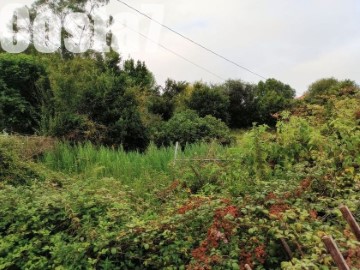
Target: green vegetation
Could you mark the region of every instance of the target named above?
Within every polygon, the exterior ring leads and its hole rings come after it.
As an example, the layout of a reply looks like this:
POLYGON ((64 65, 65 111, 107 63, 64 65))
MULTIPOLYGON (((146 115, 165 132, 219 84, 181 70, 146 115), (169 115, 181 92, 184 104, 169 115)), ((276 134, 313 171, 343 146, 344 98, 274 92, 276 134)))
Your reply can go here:
POLYGON ((0 116, 2 116, 0 122, 0 131, 5 129, 11 132, 16 132, 26 134, 31 134, 40 129, 42 123, 51 110, 52 105, 51 100, 52 100, 49 82, 44 65, 38 61, 32 56, 22 55, 0 54, 0 116))
MULTIPOLYGON (((355 82, 348 80, 322 79, 311 85, 304 97, 295 100, 293 87, 272 78, 255 84, 234 80, 215 85, 199 82, 192 83, 167 80, 164 87, 158 85, 145 63, 131 59, 125 60, 118 54, 112 51, 103 55, 91 51, 79 55, 67 52, 63 43, 58 52, 50 55, 37 54, 31 46, 26 54, 12 55, 0 52, 0 129, 4 131, 0 139, 0 270, 34 269, 98 269, 201 270, 244 269, 246 263, 256 270, 273 269, 303 269, 328 270, 336 268, 321 239, 325 235, 330 235, 335 239, 349 266, 359 270, 360 246, 337 208, 344 203, 360 222, 360 88, 355 82), (292 252, 291 259, 284 249, 281 242, 286 240, 292 252)), ((84 11, 88 0, 52 1, 38 0, 34 5, 31 16, 35 16, 38 5, 47 4, 55 12, 84 11)), ((92 1, 100 6, 108 0, 92 1)))
POLYGON ((233 139, 230 135, 230 131, 226 124, 217 119, 212 116, 208 115, 203 118, 199 117, 194 111, 188 110, 176 114, 167 122, 162 125, 158 126, 157 131, 154 135, 154 140, 157 145, 170 145, 171 143, 178 142, 183 146, 187 143, 195 143, 201 141, 209 142, 214 139, 218 142, 224 145, 229 145, 233 139))
POLYGON ((225 83, 225 88, 228 95, 230 104, 229 103, 230 124, 231 128, 242 128, 251 127, 253 123, 258 121, 258 115, 256 107, 256 100, 255 102, 256 94, 255 96, 256 85, 245 83, 239 80, 230 80, 225 83))
POLYGON ((274 79, 269 79, 264 82, 259 82, 256 92, 257 105, 256 107, 260 123, 266 123, 270 125, 275 125, 276 121, 272 115, 284 109, 290 109, 292 101, 295 95, 295 90, 288 85, 274 79))
POLYGON ((291 111, 285 111, 280 114, 275 129, 262 125, 243 132, 237 145, 225 147, 214 144, 199 144, 186 147, 174 165, 174 147, 158 149, 152 145, 144 154, 97 146, 88 143, 76 145, 52 142, 39 153, 35 144, 28 144, 26 152, 21 140, 11 137, 2 137, 0 141, 1 166, 0 199, 2 203, 0 210, 0 269, 242 269, 247 262, 254 269, 333 269, 334 265, 321 240, 322 235, 332 235, 342 251, 346 253, 346 262, 354 269, 359 268, 360 245, 341 216, 338 206, 345 203, 359 221, 360 215, 360 118, 359 114, 360 98, 358 91, 354 94, 329 96, 325 105, 298 101, 291 111), (293 253, 293 259, 289 260, 281 245, 280 238, 285 238, 293 253), (28 157, 37 156, 37 163, 24 157, 24 151, 28 157))
POLYGON ((194 89, 190 98, 188 101, 188 105, 190 109, 194 110, 202 117, 209 115, 220 119, 226 123, 229 119, 229 96, 225 93, 223 89, 215 87, 210 87, 205 85, 201 83, 197 83, 194 85, 194 89))
MULTIPOLYGON (((59 143, 53 150, 46 152, 42 158, 42 162, 49 168, 55 171, 59 171, 75 177, 80 177, 87 180, 94 179, 112 178, 116 179, 122 184, 130 187, 136 192, 137 196, 144 197, 150 192, 156 189, 166 188, 171 183, 171 179, 175 177, 176 171, 173 164, 175 155, 175 147, 164 147, 159 149, 152 145, 147 149, 145 153, 133 152, 126 152, 122 149, 111 149, 104 147, 96 147, 89 143, 82 145, 71 146, 67 143, 59 143)), ((181 160, 205 156, 211 151, 222 152, 223 150, 215 144, 210 144, 200 143, 186 146, 182 152, 180 148, 177 153, 177 159, 181 160)))
POLYGON ((122 147, 127 151, 145 151, 152 140, 159 146, 173 144, 179 141, 183 144, 216 139, 223 144, 228 144, 231 140, 227 124, 235 128, 250 128, 254 122, 274 126, 276 121, 272 115, 279 111, 289 108, 294 96, 294 91, 291 87, 273 79, 253 85, 233 80, 217 85, 211 85, 201 82, 191 83, 168 80, 163 90, 157 85, 152 74, 144 63, 131 59, 123 61, 119 55, 113 51, 104 55, 90 53, 64 58, 63 54, 45 55, 12 55, 4 53, 0 54, 0 117, 0 129, 10 133, 51 136, 75 143, 90 141, 96 145, 122 147), (187 112, 193 110, 197 115, 187 112), (176 125, 182 125, 179 129, 176 125))
POLYGON ((340 81, 334 78, 328 78, 322 79, 317 81, 310 85, 308 92, 306 93, 305 97, 308 102, 315 103, 325 104, 327 102, 328 96, 333 95, 354 95, 357 91, 357 86, 354 81, 348 80, 340 81))

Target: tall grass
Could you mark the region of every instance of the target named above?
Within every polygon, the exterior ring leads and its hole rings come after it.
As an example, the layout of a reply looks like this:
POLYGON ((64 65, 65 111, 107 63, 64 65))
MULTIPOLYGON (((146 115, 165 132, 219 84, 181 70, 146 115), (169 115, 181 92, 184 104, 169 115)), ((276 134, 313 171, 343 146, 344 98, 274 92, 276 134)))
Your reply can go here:
MULTIPOLYGON (((121 149, 113 149, 101 146, 97 147, 90 143, 80 144, 73 146, 67 143, 60 143, 53 149, 45 153, 41 161, 48 167, 56 171, 60 171, 69 175, 82 177, 88 179, 114 178, 133 189, 138 191, 145 192, 152 191, 155 187, 160 188, 167 185, 175 178, 174 162, 175 147, 157 148, 151 144, 145 153, 133 152, 126 152, 121 149)), ((220 152, 222 148, 219 145, 200 143, 186 146, 183 150, 179 149, 177 159, 188 159, 208 156, 213 152, 220 152)))

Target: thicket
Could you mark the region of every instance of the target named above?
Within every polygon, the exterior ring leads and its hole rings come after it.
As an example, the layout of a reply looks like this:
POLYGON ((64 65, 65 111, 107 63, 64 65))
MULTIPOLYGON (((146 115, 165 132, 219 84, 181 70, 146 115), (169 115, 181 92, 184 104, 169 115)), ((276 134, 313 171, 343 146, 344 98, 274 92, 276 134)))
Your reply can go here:
MULTIPOLYGON (((334 269, 334 264, 320 239, 325 234, 334 236, 351 269, 359 269, 360 245, 341 216, 338 206, 345 203, 360 221, 360 119, 359 115, 360 97, 358 88, 355 93, 347 95, 329 95, 325 104, 316 104, 301 100, 292 110, 281 113, 275 130, 263 125, 254 127, 243 134, 238 145, 225 148, 200 146, 184 156, 181 151, 175 164, 171 158, 174 147, 158 150, 153 148, 146 154, 127 154, 119 150, 112 150, 89 145, 74 146, 61 144, 52 150, 45 151, 41 162, 25 162, 30 169, 45 176, 25 183, 0 182, 0 269, 243 269, 246 262, 254 269, 334 269), (288 258, 281 245, 281 238, 285 239, 293 252, 292 259, 288 258), (124 182, 124 177, 134 170, 135 161, 141 164, 137 176, 132 175, 124 182), (152 187, 141 193, 135 192, 141 179, 145 186, 152 187), (111 160, 118 160, 115 165, 111 166, 111 160), (138 176, 139 181, 131 181, 138 176)), ((12 168, 10 179, 14 179, 23 172, 20 162, 24 162, 20 148, 6 138, 0 143, 2 168, 12 168)))
MULTIPOLYGON (((0 137, 0 269, 185 269, 190 270, 243 269, 246 263, 254 269, 334 269, 335 265, 320 239, 325 235, 333 236, 351 269, 359 269, 360 245, 342 218, 338 206, 346 204, 360 222, 360 99, 359 88, 354 81, 329 78, 320 80, 311 85, 302 99, 294 100, 295 91, 289 86, 272 78, 254 85, 235 79, 216 85, 199 82, 192 83, 168 80, 164 87, 157 85, 152 74, 143 62, 122 59, 115 51, 102 55, 90 51, 79 56, 66 51, 63 43, 58 52, 51 55, 40 55, 32 46, 22 55, 0 54, 0 129, 6 131, 0 137), (233 144, 230 128, 246 128, 233 144), (281 239, 287 242, 292 252, 291 259, 283 249, 281 239), (12 136, 7 133, 44 135, 48 137, 30 137, 12 136), (175 156, 174 142, 181 143, 175 156)), ((108 0, 52 1, 38 0, 31 11, 33 19, 41 5, 48 5, 55 13, 82 12, 88 4, 95 6, 105 4, 108 0)))
POLYGON ((128 151, 136 150, 144 151, 152 139, 159 145, 168 145, 178 140, 185 143, 189 143, 216 138, 227 144, 229 140, 229 131, 225 124, 221 123, 222 114, 227 117, 227 106, 223 107, 221 102, 227 100, 226 95, 219 90, 215 90, 216 95, 210 100, 214 107, 207 111, 201 108, 201 101, 209 97, 203 95, 211 88, 203 84, 203 90, 195 88, 186 83, 180 83, 169 80, 163 93, 156 84, 152 75, 143 62, 135 62, 131 59, 120 62, 120 56, 112 51, 104 56, 91 54, 64 59, 57 55, 41 56, 0 54, 0 99, 0 129, 9 133, 28 134, 34 134, 57 137, 74 143, 89 141, 98 145, 121 147, 128 151), (199 116, 187 118, 199 129, 192 131, 195 135, 188 135, 186 130, 182 131, 183 137, 170 135, 178 132, 173 124, 178 117, 173 114, 186 111, 190 107, 195 107, 199 116), (216 120, 207 115, 220 118, 216 120))
POLYGON ((176 142, 189 143, 217 139, 225 145, 231 141, 228 126, 235 128, 251 127, 253 123, 274 125, 276 121, 271 115, 277 112, 290 107, 294 97, 294 89, 274 79, 270 79, 257 85, 248 84, 241 81, 229 81, 223 84, 211 85, 201 82, 191 83, 168 80, 163 88, 157 85, 152 74, 142 62, 136 62, 132 59, 122 60, 119 54, 112 51, 103 55, 91 52, 80 55, 71 55, 65 56, 60 53, 51 55, 39 55, 30 50, 25 54, 13 55, 5 53, 0 53, 0 129, 9 133, 52 136, 76 143, 89 141, 98 145, 121 147, 128 151, 138 150, 144 152, 152 139, 158 145, 168 145, 176 142), (189 130, 189 123, 185 124, 180 118, 185 118, 192 123, 193 130, 189 130), (187 110, 193 110, 197 115, 190 116, 187 110), (177 124, 181 124, 183 128, 179 130, 177 124))

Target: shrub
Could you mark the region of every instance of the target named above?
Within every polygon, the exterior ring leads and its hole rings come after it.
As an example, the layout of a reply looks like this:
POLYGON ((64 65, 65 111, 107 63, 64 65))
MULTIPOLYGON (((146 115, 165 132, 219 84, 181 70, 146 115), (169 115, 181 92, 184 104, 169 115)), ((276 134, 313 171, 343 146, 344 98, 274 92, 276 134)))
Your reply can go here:
POLYGON ((154 138, 157 145, 169 145, 178 142, 183 146, 188 143, 194 143, 200 141, 207 141, 216 140, 220 143, 226 145, 230 144, 232 140, 229 129, 226 124, 215 118, 209 115, 203 118, 199 117, 194 111, 188 110, 174 115, 169 121, 162 124, 157 131, 154 138))
MULTIPOLYGON (((331 235, 336 241, 351 269, 359 269, 360 244, 344 221, 338 208, 341 203, 347 205, 357 220, 360 216, 360 174, 359 161, 360 133, 359 122, 355 114, 359 107, 359 98, 342 98, 334 99, 329 117, 319 122, 318 115, 324 113, 324 106, 319 105, 310 115, 292 116, 287 112, 282 113, 276 129, 269 132, 268 126, 258 126, 243 134, 239 147, 216 149, 204 145, 192 146, 179 153, 189 159, 167 166, 173 158, 173 148, 158 149, 151 147, 144 155, 137 153, 126 153, 120 150, 95 147, 89 144, 73 147, 61 144, 52 152, 45 156, 45 164, 58 171, 63 180, 55 184, 49 170, 45 182, 34 181, 29 185, 11 185, 0 183, 0 269, 240 269, 246 264, 255 270, 272 269, 333 269, 335 265, 321 239, 325 235, 331 235), (205 152, 208 157, 219 157, 222 161, 210 162, 201 158, 205 152), (286 241, 293 255, 288 256, 284 246, 286 241), (68 172, 75 177, 66 180, 63 175, 68 172), (121 179, 125 174, 128 180, 122 183, 121 179), (140 186, 145 188, 134 192, 140 186)), ((174 121, 172 128, 202 119, 190 110, 174 116, 169 122, 174 121)), ((6 154, 0 169, 0 174, 7 170, 7 164, 15 161, 12 156, 14 143, 5 145, 6 154)), ((14 168, 23 171, 23 167, 17 162, 14 168)))
POLYGON ((339 96, 346 95, 353 95, 359 92, 359 88, 354 81, 346 80, 340 81, 334 78, 324 78, 326 79, 321 79, 315 82, 309 86, 308 90, 305 95, 305 101, 312 103, 320 104, 322 105, 326 103, 331 95, 339 96))
POLYGON ((37 165, 28 160, 23 160, 24 154, 21 142, 17 140, 12 138, 0 137, 0 184, 7 184, 15 186, 24 185, 30 185, 38 180, 43 180, 44 178, 37 165))

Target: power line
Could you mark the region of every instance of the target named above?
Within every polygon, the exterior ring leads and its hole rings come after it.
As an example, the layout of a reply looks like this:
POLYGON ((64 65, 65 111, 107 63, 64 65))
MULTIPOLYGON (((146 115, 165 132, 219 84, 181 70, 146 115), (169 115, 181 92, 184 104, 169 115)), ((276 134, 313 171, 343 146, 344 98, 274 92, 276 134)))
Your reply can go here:
POLYGON ((176 52, 157 42, 149 38, 145 35, 129 27, 125 24, 123 24, 123 26, 136 33, 144 38, 157 45, 163 49, 171 53, 180 58, 193 65, 220 79, 224 81, 226 81, 227 80, 220 76, 206 68, 192 61, 176 52))
POLYGON ((146 14, 125 2, 121 0, 116 0, 131 9, 135 11, 145 17, 166 29, 183 38, 190 42, 207 51, 224 60, 248 72, 261 78, 266 80, 267 78, 245 67, 214 51, 197 42, 190 38, 182 34, 168 26, 154 19, 150 16, 146 14))

